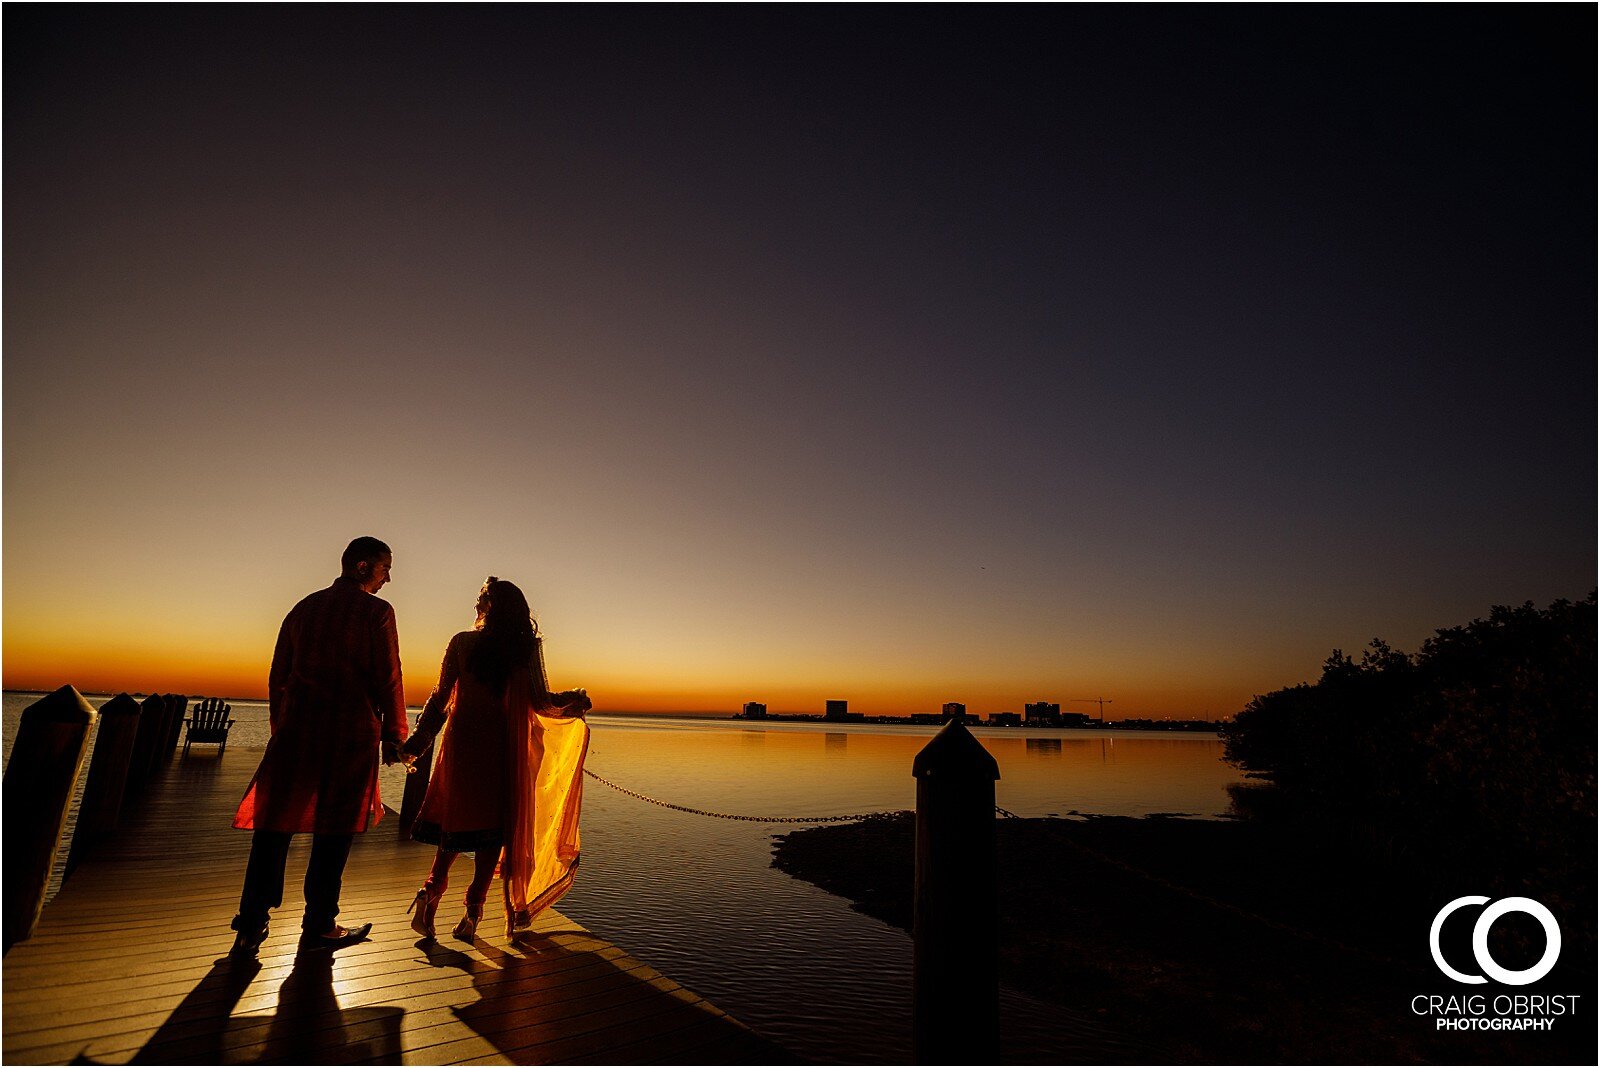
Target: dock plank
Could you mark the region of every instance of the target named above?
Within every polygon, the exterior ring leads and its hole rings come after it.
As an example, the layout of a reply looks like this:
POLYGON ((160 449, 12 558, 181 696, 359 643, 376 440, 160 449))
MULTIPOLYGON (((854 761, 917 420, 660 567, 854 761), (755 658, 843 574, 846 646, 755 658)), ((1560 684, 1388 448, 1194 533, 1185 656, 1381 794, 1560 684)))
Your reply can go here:
POLYGON ((344 878, 341 920, 375 922, 371 940, 336 952, 298 948, 299 888, 309 850, 309 836, 297 836, 290 852, 285 899, 257 961, 237 962, 226 957, 250 836, 228 826, 261 753, 239 747, 220 755, 196 750, 172 760, 125 812, 121 830, 89 856, 46 909, 34 937, 13 947, 4 960, 3 1054, 8 1063, 333 1064, 390 1063, 792 1063, 794 1058, 695 994, 553 910, 542 916, 531 934, 511 943, 494 894, 474 943, 449 936, 459 902, 450 897, 440 909, 440 939, 419 940, 403 913, 431 861, 431 848, 399 838, 392 816, 356 840, 344 878))

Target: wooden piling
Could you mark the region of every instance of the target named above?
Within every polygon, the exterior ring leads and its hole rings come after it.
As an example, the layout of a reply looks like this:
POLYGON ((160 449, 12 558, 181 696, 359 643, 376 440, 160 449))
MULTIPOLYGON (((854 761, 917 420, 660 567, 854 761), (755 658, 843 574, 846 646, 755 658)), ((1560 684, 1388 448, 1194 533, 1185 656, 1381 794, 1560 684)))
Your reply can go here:
POLYGON ((95 842, 117 827, 126 790, 130 762, 141 711, 139 703, 124 692, 103 704, 99 711, 99 720, 88 774, 78 812, 66 870, 69 877, 95 842))
POLYGON ((90 731, 98 716, 92 706, 71 686, 65 686, 28 706, 22 714, 0 792, 3 809, 3 835, 0 840, 3 857, 3 890, 0 894, 4 950, 30 936, 38 920, 78 779, 89 745, 90 731))
POLYGON ((141 710, 131 758, 127 786, 129 792, 141 791, 149 779, 156 762, 156 756, 161 742, 165 740, 165 703, 159 694, 151 694, 140 703, 141 710))
POLYGON ((167 735, 163 749, 164 759, 170 760, 174 754, 181 736, 188 700, 186 696, 169 693, 162 695, 168 707, 168 716, 167 735))
POLYGON ((997 762, 960 722, 951 721, 914 757, 913 774, 917 781, 913 986, 913 1059, 920 1064, 994 1064, 998 1051, 998 947, 995 839, 995 781, 1000 777, 997 762))
POLYGON ((147 778, 154 777, 165 762, 165 748, 169 732, 171 717, 174 710, 164 694, 156 693, 149 695, 155 699, 159 715, 149 758, 150 762, 146 772, 147 778))

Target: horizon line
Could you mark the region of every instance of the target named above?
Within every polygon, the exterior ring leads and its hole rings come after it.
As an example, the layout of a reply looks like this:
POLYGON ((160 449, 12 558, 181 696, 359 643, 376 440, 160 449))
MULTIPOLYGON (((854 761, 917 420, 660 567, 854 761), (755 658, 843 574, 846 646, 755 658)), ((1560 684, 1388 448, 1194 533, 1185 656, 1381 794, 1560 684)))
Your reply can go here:
MULTIPOLYGON (((654 716, 697 716, 730 718, 742 715, 742 707, 735 709, 718 708, 650 710, 631 708, 590 710, 599 715, 654 716)), ((1120 722, 1128 720, 1174 720, 1200 722, 1221 722, 1230 717, 1148 712, 1134 715, 1107 716, 1090 722, 1120 722)), ((187 699, 216 697, 222 700, 266 704, 268 698, 245 695, 213 694, 180 694, 187 699)), ((814 716, 823 721, 825 710, 795 709, 768 709, 768 716, 814 716)), ((85 696, 112 698, 121 692, 134 696, 166 691, 121 690, 116 693, 98 690, 77 691, 85 696)), ((908 712, 864 713, 868 718, 909 718, 914 715, 936 714, 937 713, 908 712)), ((34 694, 43 696, 56 691, 22 687, 5 687, 1 692, 12 694, 34 694)), ((984 715, 1002 713, 1022 715, 1009 709, 998 709, 984 715)), ((423 704, 407 704, 408 710, 422 708, 423 704)))

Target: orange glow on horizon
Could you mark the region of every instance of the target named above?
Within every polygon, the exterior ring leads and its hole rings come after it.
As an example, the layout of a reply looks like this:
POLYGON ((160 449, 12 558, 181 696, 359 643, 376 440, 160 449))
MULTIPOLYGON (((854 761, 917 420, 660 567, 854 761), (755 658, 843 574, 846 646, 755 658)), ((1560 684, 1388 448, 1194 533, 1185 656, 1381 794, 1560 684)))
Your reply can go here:
MULTIPOLYGON (((959 701, 978 716, 1000 711, 1022 712, 1024 703, 1041 700, 1059 702, 1065 711, 1095 713, 1095 706, 1067 699, 1071 684, 1018 687, 990 682, 946 687, 856 679, 825 687, 789 681, 779 685, 712 684, 694 687, 676 678, 654 688, 636 676, 621 676, 578 664, 567 670, 551 665, 551 685, 559 690, 583 684, 590 692, 597 710, 659 714, 678 712, 738 712, 746 701, 760 701, 776 714, 821 714, 828 699, 847 699, 850 711, 874 716, 937 712, 946 701, 959 701)), ((223 645, 178 652, 158 641, 130 641, 73 648, 7 632, 4 647, 4 687, 9 690, 49 691, 68 683, 84 693, 167 692, 264 701, 269 655, 244 655, 223 645)), ((1138 690, 1107 685, 1114 702, 1106 711, 1106 718, 1222 718, 1237 710, 1251 694, 1225 686, 1138 690)), ((433 671, 414 666, 422 657, 408 656, 406 699, 413 706, 424 704, 434 684, 433 671)))
MULTIPOLYGON (((1179 650, 1150 638, 1118 646, 1097 638, 1055 647, 1012 622, 953 635, 928 613, 810 629, 781 614, 727 620, 713 612, 689 621, 641 595, 590 602, 553 582, 539 597, 550 682, 556 690, 585 686, 600 712, 733 714, 749 701, 764 702, 772 713, 822 714, 826 700, 845 699, 853 713, 896 716, 938 712, 945 702, 962 702, 973 715, 1021 711, 1029 701, 1059 702, 1064 711, 1096 714, 1095 705, 1073 700, 1087 694, 1110 697, 1105 718, 1226 718, 1253 696, 1312 677, 1326 651, 1321 642, 1271 647, 1263 643, 1243 657, 1202 646, 1179 650), (1145 648, 1162 648, 1160 658, 1145 658, 1145 648)), ((7 587, 2 677, 6 688, 49 691, 67 683, 86 693, 165 692, 264 700, 271 652, 283 612, 312 587, 326 563, 296 561, 221 592, 215 579, 203 573, 173 574, 119 597, 101 596, 92 615, 75 614, 76 602, 51 595, 48 585, 7 587)), ((408 572, 381 593, 396 608, 408 704, 421 706, 436 683, 440 656, 453 633, 470 625, 476 566, 440 567, 452 557, 440 549, 421 554, 415 577, 408 572)))

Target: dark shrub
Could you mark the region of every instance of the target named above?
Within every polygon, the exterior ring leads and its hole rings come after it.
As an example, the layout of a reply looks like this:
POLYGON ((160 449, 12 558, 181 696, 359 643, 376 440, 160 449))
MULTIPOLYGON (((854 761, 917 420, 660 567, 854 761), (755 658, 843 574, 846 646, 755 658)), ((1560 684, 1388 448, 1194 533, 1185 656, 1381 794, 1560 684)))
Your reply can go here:
POLYGON ((1375 640, 1358 662, 1335 650, 1316 685, 1297 685, 1256 697, 1224 729, 1227 758, 1246 772, 1271 784, 1269 804, 1258 798, 1248 811, 1317 823, 1319 831, 1347 838, 1439 886, 1459 887, 1468 876, 1479 893, 1523 893, 1591 913, 1596 839, 1596 607, 1594 596, 1581 603, 1558 600, 1547 609, 1495 607, 1487 618, 1438 632, 1412 657, 1375 640))

